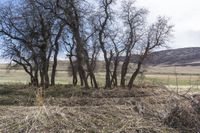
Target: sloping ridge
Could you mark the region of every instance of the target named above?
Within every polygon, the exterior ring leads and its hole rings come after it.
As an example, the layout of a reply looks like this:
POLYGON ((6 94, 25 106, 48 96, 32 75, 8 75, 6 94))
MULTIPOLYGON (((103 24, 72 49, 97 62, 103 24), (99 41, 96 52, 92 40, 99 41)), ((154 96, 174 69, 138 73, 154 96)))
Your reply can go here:
POLYGON ((166 50, 155 52, 153 52, 150 56, 145 62, 150 65, 167 65, 184 66, 200 66, 200 47, 191 47, 189 48, 184 48, 176 49, 166 50))
MULTIPOLYGON (((190 47, 188 48, 184 48, 174 49, 158 51, 151 53, 147 59, 145 60, 145 64, 147 65, 151 65, 155 66, 159 65, 170 66, 200 66, 200 47, 190 47)), ((131 62, 133 63, 137 63, 139 58, 139 55, 133 55, 131 58, 131 62)), ((125 57, 121 55, 120 60, 123 61, 125 57)))

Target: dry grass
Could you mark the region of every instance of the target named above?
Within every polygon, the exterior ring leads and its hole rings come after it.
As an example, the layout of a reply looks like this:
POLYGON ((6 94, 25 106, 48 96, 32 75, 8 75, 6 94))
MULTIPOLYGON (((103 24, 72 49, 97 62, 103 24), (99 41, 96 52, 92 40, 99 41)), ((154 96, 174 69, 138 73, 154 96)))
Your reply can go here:
POLYGON ((93 133, 97 132, 102 133, 114 132, 118 133, 123 132, 127 133, 140 132, 145 132, 149 133, 153 132, 157 133, 176 132, 176 131, 167 127, 162 124, 162 122, 157 119, 153 118, 149 119, 144 118, 143 115, 139 114, 134 110, 135 106, 129 106, 123 105, 119 106, 115 105, 116 106, 109 106, 105 105, 103 106, 91 106, 93 107, 86 106, 82 107, 78 106, 74 107, 62 107, 54 106, 32 107, 27 108, 25 107, 1 108, 1 110, 5 112, 3 116, 1 116, 0 125, 2 132, 81 132, 79 133, 86 132, 93 133))
MULTIPOLYGON (((122 89, 107 90, 85 91, 81 92, 76 90, 72 97, 70 93, 64 97, 60 94, 54 95, 57 97, 46 97, 46 102, 45 106, 39 106, 41 107, 34 106, 30 107, 20 106, 1 106, 0 111, 0 126, 1 132, 71 132, 106 133, 110 132, 119 133, 166 133, 177 132, 177 130, 168 127, 164 125, 163 120, 167 113, 165 109, 168 105, 166 100, 167 96, 171 96, 172 95, 165 90, 150 86, 145 86, 141 87, 136 87, 132 90, 122 89)), ((61 93, 63 88, 60 88, 61 93)), ((57 92, 59 89, 57 87, 57 92)))
MULTIPOLYGON (((141 86, 135 86, 132 90, 117 88, 110 90, 84 90, 70 86, 59 86, 46 90, 45 101, 43 106, 0 106, 0 132, 61 132, 80 133, 84 132, 89 133, 107 133, 111 132, 118 133, 173 133, 187 131, 192 131, 189 127, 185 129, 181 127, 183 120, 187 120, 187 117, 191 117, 188 123, 194 123, 192 120, 198 116, 193 113, 186 113, 185 118, 178 114, 184 114, 184 109, 187 112, 191 112, 192 105, 190 101, 185 98, 190 95, 181 96, 173 92, 162 86, 156 86, 145 85, 141 86), (177 119, 171 115, 178 106, 181 110, 175 115, 185 119, 177 119), (178 126, 172 123, 173 120, 177 120, 178 126)), ((4 95, 18 94, 18 92, 26 92, 28 88, 22 88, 19 85, 16 89, 12 88, 9 93, 1 93, 4 95)))

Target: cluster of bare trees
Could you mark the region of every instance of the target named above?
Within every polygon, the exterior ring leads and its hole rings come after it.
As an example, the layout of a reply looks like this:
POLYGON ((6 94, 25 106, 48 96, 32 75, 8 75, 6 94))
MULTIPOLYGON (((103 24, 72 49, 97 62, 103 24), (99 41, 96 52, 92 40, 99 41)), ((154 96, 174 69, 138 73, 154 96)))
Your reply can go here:
POLYGON ((137 8, 132 0, 124 1, 121 5, 121 9, 116 11, 115 8, 116 0, 99 0, 98 2, 94 2, 87 0, 21 0, 16 3, 11 3, 3 6, 0 10, 0 37, 3 42, 1 46, 3 50, 2 56, 5 58, 10 59, 14 65, 22 66, 25 71, 30 77, 31 84, 39 86, 40 85, 46 88, 50 85, 55 85, 56 72, 59 53, 62 54, 66 54, 69 60, 73 78, 73 85, 77 85, 79 83, 86 88, 92 87, 97 88, 99 87, 95 71, 97 59, 104 60, 105 68, 105 88, 109 88, 120 85, 123 87, 127 86, 131 89, 144 61, 152 51, 159 47, 165 46, 171 34, 172 26, 168 24, 168 20, 163 17, 158 17, 158 20, 154 23, 149 25, 146 19, 148 12, 147 10, 141 8, 137 8), (131 74, 130 80, 127 76, 129 66, 132 61, 131 57, 135 54, 139 54, 139 59, 135 69, 130 70, 131 74), (119 68, 120 58, 123 55, 122 67, 119 68), (52 68, 50 70, 50 63, 53 62, 52 68), (118 82, 120 76, 120 84, 118 82))

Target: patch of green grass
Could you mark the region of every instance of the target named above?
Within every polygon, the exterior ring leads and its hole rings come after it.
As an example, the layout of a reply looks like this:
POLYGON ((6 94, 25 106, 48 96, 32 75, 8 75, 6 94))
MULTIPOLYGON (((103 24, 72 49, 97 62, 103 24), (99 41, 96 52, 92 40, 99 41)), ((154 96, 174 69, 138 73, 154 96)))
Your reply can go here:
MULTIPOLYGON (((145 74, 145 78, 142 80, 140 75, 138 75, 137 79, 135 83, 135 84, 139 84, 147 82, 149 83, 158 84, 156 83, 167 85, 176 85, 178 82, 178 85, 186 85, 197 84, 198 78, 200 78, 196 75, 178 75, 178 79, 176 84, 176 80, 175 75, 159 74, 155 74, 151 73, 152 74, 145 74)), ((16 83, 23 84, 28 84, 29 82, 29 78, 27 74, 22 70, 12 70, 8 72, 7 73, 6 69, 2 69, 1 71, 0 69, 0 83, 3 84, 18 84, 16 83)), ((73 83, 72 82, 72 77, 70 77, 68 72, 63 70, 65 70, 66 69, 62 69, 56 72, 56 84, 61 84, 65 85, 73 83)), ((105 72, 98 72, 96 73, 95 73, 97 81, 100 87, 103 87, 105 83, 105 72)), ((126 79, 127 77, 127 83, 132 73, 128 73, 126 79)), ((118 83, 120 83, 120 74, 118 77, 118 83)), ((80 84, 79 82, 78 84, 80 84)))
POLYGON ((166 75, 166 78, 152 77, 145 77, 144 82, 147 82, 155 84, 171 85, 177 85, 177 84, 181 86, 189 85, 193 85, 196 84, 196 85, 198 84, 198 80, 195 79, 191 81, 188 79, 178 78, 177 80, 174 78, 168 79, 166 75))

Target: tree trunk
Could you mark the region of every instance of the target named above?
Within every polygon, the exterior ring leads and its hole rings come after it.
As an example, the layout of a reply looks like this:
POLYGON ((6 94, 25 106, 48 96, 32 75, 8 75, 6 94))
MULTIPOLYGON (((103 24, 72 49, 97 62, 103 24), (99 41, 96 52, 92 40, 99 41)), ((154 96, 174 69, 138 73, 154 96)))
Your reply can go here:
POLYGON ((119 58, 119 53, 118 53, 115 58, 114 64, 114 68, 112 76, 111 82, 115 87, 118 86, 118 82, 117 79, 118 81, 117 74, 117 69, 119 64, 119 60, 118 56, 119 58))
POLYGON ((38 68, 35 68, 34 76, 35 78, 35 85, 38 86, 39 86, 38 75, 38 68))
MULTIPOLYGON (((51 83, 49 81, 48 69, 47 68, 45 69, 45 88, 48 88, 49 87, 49 83, 51 83)), ((47 66, 46 66, 47 67, 47 66)))
POLYGON ((128 86, 130 90, 133 86, 133 84, 137 76, 138 75, 141 68, 142 62, 140 60, 135 71, 132 75, 129 81, 129 82, 128 86))
MULTIPOLYGON (((105 89, 110 88, 111 88, 112 83, 111 85, 110 69, 110 63, 111 63, 107 57, 107 52, 104 46, 104 44, 102 41, 101 48, 102 49, 104 56, 105 63, 106 67, 105 65, 106 69, 105 82, 105 89)), ((101 43, 101 38, 100 41, 101 43)))
POLYGON ((88 89, 89 89, 89 85, 87 80, 86 73, 83 66, 84 66, 84 54, 85 56, 84 51, 84 44, 80 36, 79 31, 79 30, 75 28, 74 31, 74 35, 76 36, 74 36, 76 41, 77 47, 76 46, 77 59, 78 71, 81 79, 84 83, 85 88, 88 89))
POLYGON ((121 80, 120 85, 123 87, 127 86, 125 84, 126 78, 125 80, 127 72, 130 61, 131 55, 127 53, 126 57, 122 66, 121 71, 121 80))
POLYGON ((44 75, 41 69, 40 70, 40 85, 43 86, 44 86, 44 76, 42 75, 44 75))
POLYGON ((35 80, 34 83, 35 81, 34 85, 38 87, 39 86, 39 82, 38 77, 39 66, 35 52, 32 52, 35 54, 33 54, 34 68, 34 76, 35 80))
POLYGON ((48 62, 49 64, 48 60, 47 60, 45 55, 46 55, 45 53, 43 60, 43 70, 42 68, 44 80, 44 88, 48 88, 49 86, 49 80, 48 69, 49 65, 48 62))
POLYGON ((106 83, 105 88, 111 88, 111 84, 110 73, 110 64, 107 60, 106 62, 106 83))
POLYGON ((44 51, 42 51, 41 55, 42 53, 42 59, 41 57, 42 61, 42 67, 40 71, 41 79, 41 84, 44 88, 48 88, 49 86, 49 80, 48 69, 48 65, 49 65, 46 57, 46 53, 44 49, 44 51))
POLYGON ((76 66, 74 65, 72 59, 72 55, 73 54, 69 55, 69 59, 72 71, 73 81, 73 85, 76 86, 78 81, 77 76, 77 69, 74 68, 78 66, 76 66))
POLYGON ((92 84, 90 85, 94 85, 95 88, 98 89, 98 84, 96 80, 96 78, 93 72, 92 74, 91 72, 90 76, 92 84))
POLYGON ((59 50, 59 44, 56 44, 55 48, 54 61, 52 68, 51 81, 51 86, 54 86, 55 84, 55 80, 57 65, 57 58, 59 50))
POLYGON ((59 51, 59 42, 58 42, 61 36, 64 26, 65 25, 61 25, 55 39, 54 46, 55 44, 55 46, 54 61, 52 69, 51 81, 51 85, 54 86, 55 84, 55 80, 57 65, 57 59, 59 51))
POLYGON ((94 84, 94 86, 97 90, 98 86, 95 75, 94 74, 93 65, 92 67, 93 61, 93 58, 91 62, 92 62, 92 63, 90 63, 89 58, 89 56, 87 50, 85 50, 85 58, 87 59, 85 59, 87 67, 88 73, 89 77, 90 75, 91 81, 91 85, 93 86, 94 84))

